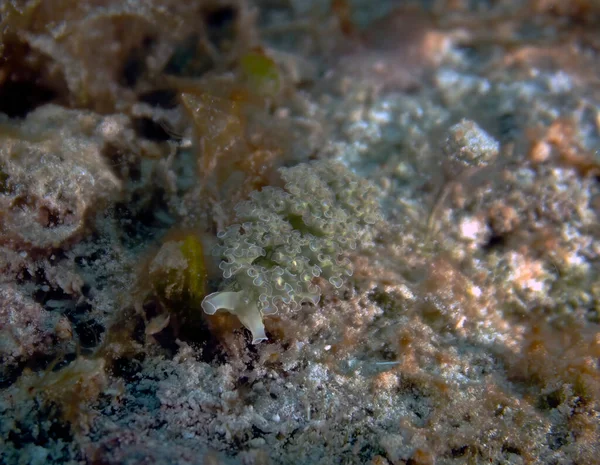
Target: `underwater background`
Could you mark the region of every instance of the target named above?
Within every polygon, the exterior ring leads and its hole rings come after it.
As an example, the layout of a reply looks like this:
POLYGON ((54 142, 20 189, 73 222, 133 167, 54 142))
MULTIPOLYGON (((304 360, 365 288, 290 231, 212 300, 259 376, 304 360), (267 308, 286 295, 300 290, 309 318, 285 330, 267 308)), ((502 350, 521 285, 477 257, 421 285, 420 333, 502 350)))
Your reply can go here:
POLYGON ((75 464, 106 465, 178 464, 411 465, 507 464, 600 465, 600 0, 0 0, 0 464, 14 465, 75 464))

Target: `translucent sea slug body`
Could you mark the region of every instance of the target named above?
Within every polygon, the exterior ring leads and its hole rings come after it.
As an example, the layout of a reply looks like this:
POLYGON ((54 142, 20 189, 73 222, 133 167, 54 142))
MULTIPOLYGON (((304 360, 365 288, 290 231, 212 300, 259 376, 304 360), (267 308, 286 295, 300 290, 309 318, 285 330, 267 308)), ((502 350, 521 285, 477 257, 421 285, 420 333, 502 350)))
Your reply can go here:
POLYGON ((369 229, 380 217, 376 187, 349 171, 343 164, 331 161, 317 161, 280 170, 286 188, 266 187, 249 195, 251 199, 236 205, 237 222, 218 234, 220 244, 215 251, 222 259, 220 267, 226 280, 222 291, 213 293, 203 298, 202 307, 207 314, 214 314, 219 308, 233 313, 251 331, 254 343, 267 339, 262 318, 284 308, 296 309, 303 302, 318 303, 322 291, 315 282, 317 277, 326 278, 335 288, 341 288, 345 278, 353 274, 353 266, 344 251, 355 248, 358 241, 368 239, 369 229))

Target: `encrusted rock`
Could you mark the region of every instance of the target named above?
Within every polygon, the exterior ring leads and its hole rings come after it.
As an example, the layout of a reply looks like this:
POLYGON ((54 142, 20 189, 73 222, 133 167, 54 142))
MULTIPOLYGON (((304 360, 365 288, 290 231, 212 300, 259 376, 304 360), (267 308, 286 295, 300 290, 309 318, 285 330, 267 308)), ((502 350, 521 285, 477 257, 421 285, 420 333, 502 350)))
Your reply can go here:
POLYGON ((447 157, 453 171, 462 168, 468 168, 486 166, 499 154, 499 143, 490 135, 472 120, 462 119, 460 122, 450 127, 448 131, 448 135, 443 146, 443 150, 447 157))
POLYGON ((21 123, 6 121, 0 126, 4 132, 0 149, 0 210, 3 217, 3 223, 0 237, 3 243, 14 248, 30 247, 37 249, 48 249, 62 245, 66 241, 75 239, 83 230, 90 215, 118 198, 123 186, 103 156, 103 149, 109 144, 119 144, 119 138, 126 130, 127 119, 123 117, 103 117, 89 112, 68 110, 50 104, 33 112, 21 123), (114 138, 107 135, 107 125, 116 127, 114 138))
POLYGON ((59 322, 60 316, 44 310, 40 305, 23 294, 14 287, 9 285, 1 285, 0 290, 0 359, 3 367, 8 367, 32 356, 38 350, 45 347, 47 343, 54 333, 56 326, 59 322))

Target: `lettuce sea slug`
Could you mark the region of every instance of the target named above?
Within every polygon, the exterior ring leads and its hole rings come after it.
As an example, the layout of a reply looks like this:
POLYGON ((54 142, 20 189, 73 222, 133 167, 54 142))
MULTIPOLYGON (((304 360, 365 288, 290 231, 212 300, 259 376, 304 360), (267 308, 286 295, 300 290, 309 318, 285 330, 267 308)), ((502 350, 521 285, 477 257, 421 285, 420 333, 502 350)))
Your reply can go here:
POLYGON ((297 309, 303 301, 317 305, 321 295, 318 278, 325 279, 336 288, 340 288, 347 277, 353 275, 353 267, 345 252, 354 249, 359 241, 370 240, 370 227, 381 217, 375 186, 350 171, 342 163, 323 160, 279 170, 285 183, 284 188, 268 187, 252 192, 249 200, 239 203, 235 209, 237 222, 218 234, 220 242, 214 252, 222 258, 219 266, 225 280, 221 290, 205 297, 201 304, 206 314, 213 314, 221 308, 237 316, 243 325, 251 331, 254 343, 267 339, 262 318, 283 309, 297 309))

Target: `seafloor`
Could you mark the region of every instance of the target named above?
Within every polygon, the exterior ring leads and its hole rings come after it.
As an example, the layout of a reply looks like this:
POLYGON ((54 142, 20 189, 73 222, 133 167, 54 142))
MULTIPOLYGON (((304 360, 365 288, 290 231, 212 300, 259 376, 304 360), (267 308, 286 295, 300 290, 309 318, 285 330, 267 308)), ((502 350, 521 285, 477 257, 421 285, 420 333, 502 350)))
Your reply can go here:
POLYGON ((247 0, 2 0, 0 14, 0 463, 9 465, 78 464, 168 464, 421 465, 496 464, 592 465, 600 463, 600 6, 599 0, 247 0))

